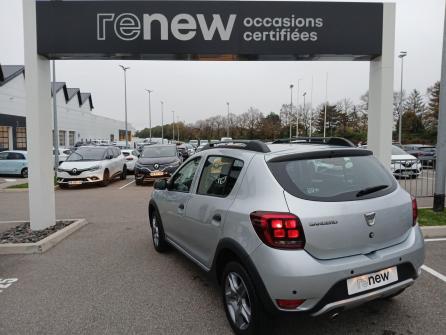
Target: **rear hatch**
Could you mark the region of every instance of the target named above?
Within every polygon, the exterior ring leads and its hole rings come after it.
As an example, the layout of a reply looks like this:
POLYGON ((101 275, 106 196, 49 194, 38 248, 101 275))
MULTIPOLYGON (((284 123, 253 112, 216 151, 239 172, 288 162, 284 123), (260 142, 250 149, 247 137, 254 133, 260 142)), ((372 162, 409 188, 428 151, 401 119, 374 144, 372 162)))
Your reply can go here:
POLYGON ((357 149, 335 149, 311 153, 277 156, 268 161, 268 166, 275 177, 284 189, 284 193, 290 212, 298 216, 301 221, 306 239, 305 250, 315 257, 321 259, 329 259, 361 254, 365 254, 400 243, 406 239, 413 222, 412 215, 411 198, 406 192, 399 188, 393 176, 372 156, 370 151, 357 149))

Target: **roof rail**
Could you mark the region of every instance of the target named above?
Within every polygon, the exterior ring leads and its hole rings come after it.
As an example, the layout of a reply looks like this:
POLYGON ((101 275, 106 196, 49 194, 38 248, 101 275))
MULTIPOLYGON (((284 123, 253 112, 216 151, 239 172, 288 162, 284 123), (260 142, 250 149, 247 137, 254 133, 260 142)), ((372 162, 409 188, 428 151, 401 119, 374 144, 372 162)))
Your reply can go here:
POLYGON ((266 153, 270 152, 269 147, 263 142, 259 140, 233 140, 229 142, 221 141, 213 143, 209 143, 205 145, 202 151, 214 148, 225 148, 238 149, 259 152, 266 153))
POLYGON ((323 144, 341 146, 352 147, 356 147, 350 140, 340 137, 292 137, 291 139, 287 138, 288 139, 280 139, 273 142, 272 144, 290 143, 293 144, 323 144))

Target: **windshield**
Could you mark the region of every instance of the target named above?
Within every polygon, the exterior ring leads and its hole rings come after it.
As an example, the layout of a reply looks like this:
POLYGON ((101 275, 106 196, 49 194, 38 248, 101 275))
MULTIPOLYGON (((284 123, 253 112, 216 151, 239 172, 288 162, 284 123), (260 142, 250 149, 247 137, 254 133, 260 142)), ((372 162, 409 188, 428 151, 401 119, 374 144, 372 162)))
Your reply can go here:
POLYGON ((107 148, 94 147, 81 147, 74 152, 67 158, 67 161, 96 161, 105 159, 105 154, 107 150, 107 148))
POLYGON ((373 156, 355 156, 351 157, 340 157, 294 160, 267 163, 275 177, 284 189, 289 193, 297 197, 310 200, 323 201, 343 201, 360 200, 384 195, 393 191, 396 187, 396 183, 392 177, 373 156))
POLYGON ((167 157, 171 157, 176 156, 176 148, 173 146, 153 146, 151 147, 144 147, 144 149, 141 157, 146 158, 154 158, 167 157))
POLYGON ((409 154, 402 149, 396 146, 392 146, 392 155, 407 155, 409 154))

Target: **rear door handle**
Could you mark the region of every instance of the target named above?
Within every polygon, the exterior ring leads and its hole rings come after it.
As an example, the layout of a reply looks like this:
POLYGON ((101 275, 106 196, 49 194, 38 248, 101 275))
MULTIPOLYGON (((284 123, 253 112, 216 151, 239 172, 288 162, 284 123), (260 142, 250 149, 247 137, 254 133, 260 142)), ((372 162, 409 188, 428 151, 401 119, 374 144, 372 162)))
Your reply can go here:
POLYGON ((222 219, 220 214, 215 214, 212 219, 214 220, 212 221, 221 222, 221 218, 222 219))

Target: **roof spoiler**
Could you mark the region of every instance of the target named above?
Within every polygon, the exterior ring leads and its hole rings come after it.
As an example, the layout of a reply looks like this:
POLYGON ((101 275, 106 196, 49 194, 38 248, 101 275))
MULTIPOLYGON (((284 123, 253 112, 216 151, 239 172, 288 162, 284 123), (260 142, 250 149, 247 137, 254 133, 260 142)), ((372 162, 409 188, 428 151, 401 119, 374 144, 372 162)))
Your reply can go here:
POLYGON ((228 148, 245 150, 266 153, 270 152, 269 147, 263 142, 259 140, 233 140, 229 142, 220 141, 213 143, 209 143, 204 146, 202 151, 215 148, 228 148))
POLYGON ((323 144, 339 146, 352 147, 356 147, 351 141, 345 138, 339 137, 291 137, 293 138, 282 139, 278 139, 271 144, 282 144, 286 143, 297 144, 323 144))

